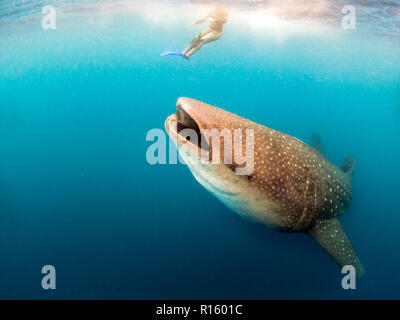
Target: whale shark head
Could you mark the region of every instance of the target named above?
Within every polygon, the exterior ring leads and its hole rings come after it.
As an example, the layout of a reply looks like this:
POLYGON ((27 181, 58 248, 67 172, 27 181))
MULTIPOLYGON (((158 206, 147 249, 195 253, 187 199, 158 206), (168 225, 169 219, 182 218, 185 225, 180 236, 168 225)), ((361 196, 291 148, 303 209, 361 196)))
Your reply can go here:
POLYGON ((350 242, 344 233, 337 218, 347 209, 351 201, 351 174, 354 168, 354 161, 350 156, 340 169, 326 159, 318 146, 312 148, 296 138, 266 127, 227 111, 190 98, 179 98, 176 105, 176 112, 168 117, 165 122, 166 131, 177 146, 180 154, 197 180, 201 184, 230 208, 243 216, 277 230, 289 232, 305 232, 311 236, 342 266, 349 264, 354 265, 360 276, 364 270, 350 242))
POLYGON ((176 112, 168 117, 165 122, 166 131, 177 146, 181 157, 183 158, 197 181, 229 207, 241 215, 251 219, 259 221, 274 229, 279 228, 283 223, 277 211, 277 207, 273 201, 265 196, 262 189, 254 183, 258 168, 255 162, 254 138, 263 134, 261 126, 256 123, 224 110, 190 98, 179 98, 176 105, 176 112))

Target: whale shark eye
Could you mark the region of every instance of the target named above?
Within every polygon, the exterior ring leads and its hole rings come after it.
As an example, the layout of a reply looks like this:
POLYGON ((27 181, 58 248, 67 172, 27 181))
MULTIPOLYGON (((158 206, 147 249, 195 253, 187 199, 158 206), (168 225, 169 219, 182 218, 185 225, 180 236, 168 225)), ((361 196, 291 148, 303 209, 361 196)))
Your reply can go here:
MULTIPOLYGON (((232 164, 227 164, 226 166, 233 172, 236 174, 236 167, 232 164)), ((243 175, 243 177, 247 178, 250 182, 254 177, 251 173, 251 175, 243 175)))

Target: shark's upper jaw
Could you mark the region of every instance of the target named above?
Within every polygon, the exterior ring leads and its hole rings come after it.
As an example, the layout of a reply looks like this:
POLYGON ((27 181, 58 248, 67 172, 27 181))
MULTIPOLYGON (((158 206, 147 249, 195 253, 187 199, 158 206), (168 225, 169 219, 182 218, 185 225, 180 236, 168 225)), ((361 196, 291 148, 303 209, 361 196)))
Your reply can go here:
POLYGON ((192 104, 195 100, 187 98, 179 98, 176 105, 176 112, 168 117, 165 122, 165 127, 167 132, 171 138, 177 145, 179 147, 184 145, 187 150, 194 155, 200 157, 207 157, 208 161, 211 155, 210 148, 205 139, 201 139, 202 135, 201 130, 206 129, 212 125, 210 120, 198 114, 192 104), (191 132, 197 136, 197 141, 190 141, 188 137, 183 133, 187 133, 189 128, 191 132))

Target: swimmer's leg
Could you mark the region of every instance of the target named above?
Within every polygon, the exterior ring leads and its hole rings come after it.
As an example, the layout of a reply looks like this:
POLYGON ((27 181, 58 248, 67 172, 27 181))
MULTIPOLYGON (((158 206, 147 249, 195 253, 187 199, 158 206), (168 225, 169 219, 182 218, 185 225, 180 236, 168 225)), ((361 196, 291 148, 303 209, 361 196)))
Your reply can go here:
POLYGON ((199 50, 204 44, 215 41, 221 37, 221 33, 214 32, 210 34, 208 34, 199 41, 196 46, 194 46, 188 51, 183 53, 186 55, 187 59, 188 58, 199 50))
POLYGON ((210 29, 206 29, 195 37, 191 42, 185 49, 182 53, 186 55, 189 52, 194 48, 198 46, 204 37, 212 31, 210 29))
POLYGON ((198 43, 197 46, 194 47, 189 50, 189 52, 185 52, 184 54, 185 54, 187 58, 190 58, 190 56, 197 52, 206 42, 207 44, 207 41, 202 41, 198 43))

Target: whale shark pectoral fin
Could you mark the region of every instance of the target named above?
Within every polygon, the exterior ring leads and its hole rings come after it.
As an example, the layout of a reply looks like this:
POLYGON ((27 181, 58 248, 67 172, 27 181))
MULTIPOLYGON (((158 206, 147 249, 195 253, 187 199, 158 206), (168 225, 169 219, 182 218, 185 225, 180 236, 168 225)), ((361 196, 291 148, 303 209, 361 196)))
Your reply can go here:
POLYGON ((344 161, 342 165, 342 169, 349 178, 351 181, 352 176, 354 172, 356 163, 355 159, 351 156, 348 156, 344 161))
POLYGON ((341 267, 348 265, 352 265, 356 270, 356 274, 359 278, 363 275, 364 271, 363 267, 354 249, 342 228, 342 227, 338 219, 334 218, 330 219, 317 219, 307 232, 341 267))
POLYGON ((311 146, 318 152, 322 155, 324 155, 324 152, 322 142, 319 134, 312 132, 311 146))

